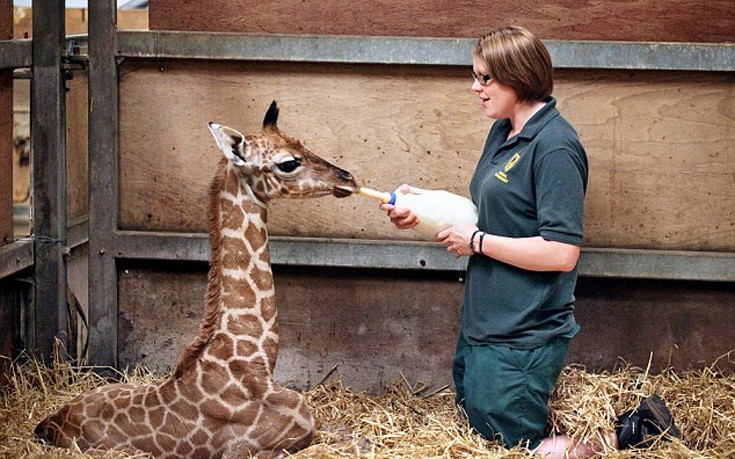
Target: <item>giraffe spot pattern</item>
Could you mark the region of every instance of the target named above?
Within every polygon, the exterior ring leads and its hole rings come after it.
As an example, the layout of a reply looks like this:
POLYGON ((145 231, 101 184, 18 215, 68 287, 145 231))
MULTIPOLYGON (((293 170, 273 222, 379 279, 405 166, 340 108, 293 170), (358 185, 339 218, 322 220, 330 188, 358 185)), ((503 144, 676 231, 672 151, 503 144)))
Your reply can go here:
MULTIPOLYGON (((258 315, 252 314, 236 314, 228 318, 226 326, 228 332, 234 335, 258 336, 262 335, 264 328, 262 320, 258 315)), ((230 352, 226 355, 232 355, 234 352, 230 352)))
POLYGON ((221 360, 226 360, 230 356, 234 354, 234 343, 232 339, 227 335, 221 333, 216 335, 207 351, 209 355, 221 360))

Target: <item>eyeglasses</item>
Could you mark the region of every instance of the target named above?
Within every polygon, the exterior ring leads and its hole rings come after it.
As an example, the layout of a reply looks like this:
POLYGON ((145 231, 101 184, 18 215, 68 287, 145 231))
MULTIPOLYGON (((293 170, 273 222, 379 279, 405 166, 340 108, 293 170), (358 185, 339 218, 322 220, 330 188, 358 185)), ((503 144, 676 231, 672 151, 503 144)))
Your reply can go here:
POLYGON ((481 74, 475 73, 473 69, 471 72, 473 79, 477 81, 481 86, 485 86, 489 84, 492 79, 491 75, 485 74, 481 74))

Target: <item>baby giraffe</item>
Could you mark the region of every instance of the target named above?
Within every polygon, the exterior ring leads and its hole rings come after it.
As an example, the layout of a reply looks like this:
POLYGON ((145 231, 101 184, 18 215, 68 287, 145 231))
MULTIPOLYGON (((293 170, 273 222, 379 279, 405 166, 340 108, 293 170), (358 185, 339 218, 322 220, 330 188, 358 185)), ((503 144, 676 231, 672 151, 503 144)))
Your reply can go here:
POLYGON ((281 457, 308 446, 313 436, 314 421, 303 395, 278 385, 273 378, 277 355, 278 337, 274 284, 270 263, 266 223, 269 200, 277 198, 301 198, 331 195, 345 198, 357 187, 353 176, 306 149, 300 142, 281 133, 277 126, 278 110, 275 100, 266 112, 261 133, 246 136, 228 127, 210 123, 210 128, 224 157, 220 160, 209 194, 209 226, 211 253, 205 316, 195 339, 184 351, 172 375, 160 384, 142 385, 110 384, 80 395, 40 423, 34 431, 37 436, 48 443, 67 448, 75 442, 83 450, 118 450, 130 452, 148 452, 157 458, 216 458, 281 457))

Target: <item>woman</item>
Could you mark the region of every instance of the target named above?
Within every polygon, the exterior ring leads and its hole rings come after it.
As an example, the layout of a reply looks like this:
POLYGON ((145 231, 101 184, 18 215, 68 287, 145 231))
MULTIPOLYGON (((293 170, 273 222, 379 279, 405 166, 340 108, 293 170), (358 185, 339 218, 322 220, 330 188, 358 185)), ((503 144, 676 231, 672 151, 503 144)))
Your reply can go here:
MULTIPOLYGON (((456 257, 469 256, 461 329, 452 370, 458 401, 473 428, 489 440, 498 440, 511 447, 520 443, 549 457, 564 457, 566 451, 583 458, 603 445, 571 445, 566 436, 543 439, 548 414, 548 400, 563 366, 572 338, 580 329, 574 318, 574 290, 577 278, 577 265, 583 240, 583 208, 588 172, 587 155, 574 128, 557 112, 553 89, 553 64, 545 46, 523 27, 504 27, 479 38, 473 51, 472 91, 478 95, 485 116, 495 119, 470 184, 471 195, 480 213, 476 226, 456 226, 438 233, 437 238, 456 257)), ((643 408, 625 415, 620 441, 615 434, 605 440, 609 448, 639 443, 641 413, 653 410, 662 418, 669 415, 663 430, 674 427, 669 414, 658 397, 647 399, 643 408)), ((419 219, 407 210, 381 204, 397 228, 413 228, 419 219)), ((653 419, 663 424, 667 419, 653 419)))

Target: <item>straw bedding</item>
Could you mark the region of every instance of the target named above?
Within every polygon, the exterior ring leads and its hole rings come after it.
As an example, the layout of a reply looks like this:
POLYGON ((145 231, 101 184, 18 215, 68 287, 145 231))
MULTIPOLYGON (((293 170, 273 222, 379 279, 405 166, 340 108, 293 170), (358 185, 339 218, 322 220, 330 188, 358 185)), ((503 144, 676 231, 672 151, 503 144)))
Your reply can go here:
MULTIPOLYGON (((686 441, 660 442, 649 450, 605 451, 603 456, 615 459, 628 458, 658 459, 669 458, 735 458, 735 375, 718 372, 716 362, 711 366, 696 370, 680 371, 668 370, 656 375, 628 365, 610 372, 590 373, 579 367, 569 366, 564 369, 552 398, 550 424, 554 432, 565 432, 580 440, 595 439, 600 431, 611 431, 616 415, 635 406, 646 395, 658 392, 670 407, 686 441)), ((319 426, 314 445, 292 456, 299 459, 324 458, 330 459, 349 458, 484 458, 503 459, 531 457, 533 453, 520 445, 509 450, 484 440, 472 433, 455 408, 453 394, 448 388, 436 389, 402 380, 396 383, 383 394, 375 395, 353 392, 338 381, 320 384, 306 393, 319 426)), ((0 458, 78 458, 101 457, 114 459, 145 458, 112 452, 92 457, 76 451, 62 450, 41 445, 33 440, 32 431, 38 421, 77 394, 105 382, 90 371, 74 369, 69 364, 57 364, 51 369, 31 361, 12 366, 11 385, 0 392, 0 458)), ((146 383, 156 379, 152 374, 139 370, 121 377, 129 383, 146 383)))

